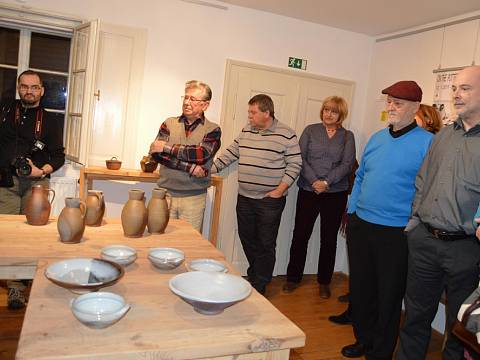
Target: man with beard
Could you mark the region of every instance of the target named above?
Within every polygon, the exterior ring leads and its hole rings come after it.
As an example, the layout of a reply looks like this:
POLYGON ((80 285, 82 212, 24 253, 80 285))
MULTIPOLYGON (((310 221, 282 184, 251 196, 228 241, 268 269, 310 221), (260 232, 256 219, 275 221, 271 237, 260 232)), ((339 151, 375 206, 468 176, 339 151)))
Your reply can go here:
POLYGON ((447 313, 446 330, 448 334, 443 355, 444 360, 463 359, 463 346, 451 332, 452 327, 461 304, 478 285, 480 252, 480 246, 475 235, 477 226, 473 218, 480 200, 480 66, 473 66, 464 69, 457 74, 452 87, 454 104, 458 118, 452 125, 445 127, 436 135, 429 152, 416 179, 417 191, 412 210, 412 217, 407 227, 409 252, 407 285, 405 298, 406 314, 405 322, 400 334, 400 346, 397 359, 406 360, 424 359, 431 335, 431 323, 434 319, 442 292, 445 290, 447 297, 447 313))
POLYGON ((209 106, 212 95, 212 91, 208 85, 200 81, 192 80, 185 83, 185 93, 183 97, 182 116, 168 118, 161 126, 156 139, 150 146, 150 153, 160 164, 160 177, 158 181, 158 186, 166 188, 172 196, 172 201, 170 211, 170 217, 176 219, 184 219, 200 232, 202 227, 207 189, 210 185, 210 175, 209 171, 214 156, 220 146, 221 131, 219 126, 206 118, 204 113, 209 106), (203 169, 207 169, 207 177, 192 177, 200 170, 203 176, 203 169))
POLYGON ((364 354, 367 359, 391 359, 395 346, 398 333, 402 303, 405 287, 407 268, 407 244, 404 229, 410 217, 412 203, 415 193, 415 177, 431 144, 432 134, 417 126, 415 116, 422 98, 422 91, 415 81, 399 81, 381 92, 387 95, 386 109, 388 113, 389 127, 374 134, 366 146, 357 173, 348 208, 349 219, 346 231, 350 270, 350 295, 353 325, 357 342, 342 348, 342 354, 347 357, 360 357, 364 354))
MULTIPOLYGON (((50 174, 63 166, 65 159, 63 144, 63 124, 51 113, 44 110, 40 103, 45 90, 40 75, 34 71, 28 70, 18 76, 17 88, 20 99, 10 104, 2 105, 0 119, 0 213, 7 214, 24 214, 26 200, 30 196, 32 186, 37 185, 49 186, 50 174)), ((8 282, 8 308, 17 309, 25 306, 25 297, 23 292, 25 287, 22 281, 8 282)))

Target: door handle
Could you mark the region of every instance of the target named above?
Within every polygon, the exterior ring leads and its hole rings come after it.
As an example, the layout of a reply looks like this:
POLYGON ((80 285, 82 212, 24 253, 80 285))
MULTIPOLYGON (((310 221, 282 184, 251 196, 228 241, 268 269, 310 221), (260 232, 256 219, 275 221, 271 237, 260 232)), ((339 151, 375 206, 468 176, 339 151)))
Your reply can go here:
POLYGON ((97 96, 97 101, 101 100, 100 99, 100 89, 99 89, 93 94, 96 98, 97 96))

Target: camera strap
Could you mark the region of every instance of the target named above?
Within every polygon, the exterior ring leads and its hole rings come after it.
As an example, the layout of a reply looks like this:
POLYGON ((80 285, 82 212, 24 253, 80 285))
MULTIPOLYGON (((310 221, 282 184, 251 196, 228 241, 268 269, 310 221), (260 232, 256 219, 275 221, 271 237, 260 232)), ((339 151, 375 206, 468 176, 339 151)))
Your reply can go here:
MULTIPOLYGON (((43 111, 39 106, 36 111, 35 122, 34 135, 35 139, 39 139, 41 135, 43 123, 43 111)), ((21 107, 20 103, 17 103, 15 113, 15 124, 17 127, 20 123, 20 117, 21 107)))

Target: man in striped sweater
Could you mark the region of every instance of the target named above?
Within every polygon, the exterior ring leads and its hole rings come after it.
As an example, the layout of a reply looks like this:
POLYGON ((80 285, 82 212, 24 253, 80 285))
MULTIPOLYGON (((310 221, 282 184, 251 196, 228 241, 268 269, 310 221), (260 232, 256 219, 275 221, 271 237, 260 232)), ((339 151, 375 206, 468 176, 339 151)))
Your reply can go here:
POLYGON ((249 124, 245 127, 234 141, 215 161, 212 167, 212 172, 216 173, 238 161, 239 165, 238 170, 239 193, 236 206, 239 237, 249 263, 248 278, 254 288, 261 293, 265 294, 266 286, 271 280, 275 262, 275 252, 277 235, 282 213, 285 206, 287 190, 294 182, 299 174, 302 163, 301 154, 296 134, 292 129, 277 120, 274 116, 274 107, 272 99, 268 95, 260 94, 250 99, 248 109, 249 124))

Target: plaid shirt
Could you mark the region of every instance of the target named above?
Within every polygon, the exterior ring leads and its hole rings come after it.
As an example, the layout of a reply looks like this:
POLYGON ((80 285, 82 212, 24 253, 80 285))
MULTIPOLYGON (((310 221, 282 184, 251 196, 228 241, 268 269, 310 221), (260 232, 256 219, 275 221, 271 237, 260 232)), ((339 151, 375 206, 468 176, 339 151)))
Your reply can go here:
MULTIPOLYGON (((220 147, 221 129, 218 127, 212 131, 205 135, 200 143, 195 145, 187 145, 181 144, 165 145, 162 153, 155 157, 162 164, 170 168, 184 171, 190 173, 196 165, 202 165, 204 164, 213 157, 220 147)), ((198 125, 204 123, 204 118, 198 118, 191 125, 186 121, 186 117, 182 115, 178 120, 184 122, 185 129, 185 133, 187 137, 193 132, 198 125)), ((167 138, 170 134, 170 131, 164 122, 162 124, 157 135, 157 139, 167 138)))

